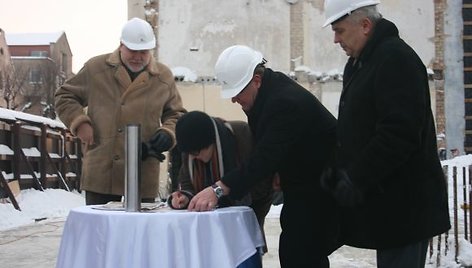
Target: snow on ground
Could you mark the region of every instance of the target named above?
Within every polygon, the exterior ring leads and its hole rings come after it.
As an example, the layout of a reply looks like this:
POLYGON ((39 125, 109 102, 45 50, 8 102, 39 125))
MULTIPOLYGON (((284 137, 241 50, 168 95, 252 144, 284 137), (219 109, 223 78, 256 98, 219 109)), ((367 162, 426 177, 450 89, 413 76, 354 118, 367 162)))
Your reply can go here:
POLYGON ((85 200, 83 196, 77 192, 70 192, 60 189, 47 189, 43 192, 38 190, 30 189, 22 190, 17 198, 21 211, 16 210, 10 203, 0 204, 0 231, 18 227, 30 224, 36 221, 49 220, 56 218, 66 218, 70 209, 76 207, 85 205, 85 200))
MULTIPOLYGON (((11 203, 0 203, 0 231, 6 230, 30 224, 38 221, 55 219, 60 218, 66 218, 70 209, 85 205, 85 200, 83 195, 75 191, 69 192, 62 189, 47 189, 43 192, 38 190, 30 189, 22 190, 20 194, 17 198, 21 211, 16 210, 11 203)), ((282 205, 277 206, 273 206, 266 217, 278 219, 282 205)))

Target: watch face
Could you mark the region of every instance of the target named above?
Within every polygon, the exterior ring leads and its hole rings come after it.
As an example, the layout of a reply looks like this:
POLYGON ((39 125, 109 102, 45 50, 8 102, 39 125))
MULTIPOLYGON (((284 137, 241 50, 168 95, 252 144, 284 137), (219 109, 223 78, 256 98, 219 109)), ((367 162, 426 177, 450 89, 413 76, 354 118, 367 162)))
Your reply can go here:
POLYGON ((212 187, 217 197, 218 198, 222 197, 224 193, 222 188, 219 186, 216 185, 212 186, 212 187))
POLYGON ((220 187, 219 186, 216 190, 216 193, 218 197, 224 196, 223 195, 223 189, 220 187))

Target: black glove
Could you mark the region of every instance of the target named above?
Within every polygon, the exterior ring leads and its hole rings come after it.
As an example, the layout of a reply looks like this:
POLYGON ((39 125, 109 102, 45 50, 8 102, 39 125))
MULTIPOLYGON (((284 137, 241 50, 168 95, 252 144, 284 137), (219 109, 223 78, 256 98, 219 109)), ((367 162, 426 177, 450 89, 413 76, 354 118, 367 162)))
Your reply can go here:
POLYGON ((141 158, 143 161, 147 159, 149 157, 153 157, 157 158, 160 162, 163 162, 165 159, 165 155, 161 153, 157 153, 154 151, 149 143, 145 143, 143 141, 141 145, 142 149, 141 153, 141 158))
POLYGON ((149 141, 150 142, 142 143, 142 160, 144 160, 149 157, 153 157, 157 158, 161 162, 165 160, 165 156, 163 154, 164 151, 167 151, 171 148, 172 144, 172 139, 169 134, 168 134, 164 131, 159 131, 154 134, 149 141))
POLYGON ((361 204, 363 201, 363 194, 361 190, 355 185, 349 177, 347 173, 343 170, 338 169, 335 174, 337 182, 333 192, 334 197, 341 206, 352 207, 361 204))
POLYGON ((324 169, 320 177, 320 182, 321 188, 327 192, 328 192, 332 193, 337 183, 337 180, 333 171, 333 168, 329 167, 328 167, 324 169))
POLYGON ((170 149, 172 145, 172 140, 171 136, 164 131, 159 131, 154 134, 149 141, 149 143, 152 149, 156 152, 161 153, 170 149))

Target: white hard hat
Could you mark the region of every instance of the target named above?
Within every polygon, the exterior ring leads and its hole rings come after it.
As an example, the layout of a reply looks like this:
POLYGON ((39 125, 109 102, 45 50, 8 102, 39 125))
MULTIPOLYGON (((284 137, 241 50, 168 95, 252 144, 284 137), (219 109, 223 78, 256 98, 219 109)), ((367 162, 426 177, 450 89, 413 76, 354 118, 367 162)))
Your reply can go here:
POLYGON ((215 66, 215 72, 217 80, 222 84, 221 93, 221 98, 231 98, 240 93, 251 80, 255 69, 257 65, 263 62, 263 55, 258 51, 256 51, 249 47, 241 45, 235 45, 225 49, 219 56, 215 66))
POLYGON ((150 24, 144 20, 137 18, 133 18, 127 22, 124 26, 122 30, 121 38, 121 42, 128 48, 132 50, 146 50, 153 49, 156 45, 154 33, 152 28, 150 24))
POLYGON ((362 7, 380 4, 380 0, 325 0, 324 5, 325 16, 326 20, 322 27, 325 27, 329 25, 344 16, 349 14, 354 11, 362 7))

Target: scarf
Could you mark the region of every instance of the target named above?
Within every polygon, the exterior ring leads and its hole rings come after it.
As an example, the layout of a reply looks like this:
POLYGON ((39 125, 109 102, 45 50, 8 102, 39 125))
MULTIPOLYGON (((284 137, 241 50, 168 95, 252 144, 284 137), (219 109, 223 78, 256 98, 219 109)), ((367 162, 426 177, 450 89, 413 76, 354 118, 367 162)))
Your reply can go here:
MULTIPOLYGON (((188 158, 189 163, 188 164, 190 177, 196 193, 220 180, 224 175, 226 170, 230 170, 239 166, 239 156, 236 141, 231 126, 226 122, 218 118, 211 118, 215 132, 215 144, 210 161, 206 163, 197 159, 190 155, 188 158)), ((219 203, 220 207, 235 204, 226 195, 220 199, 219 203)))

